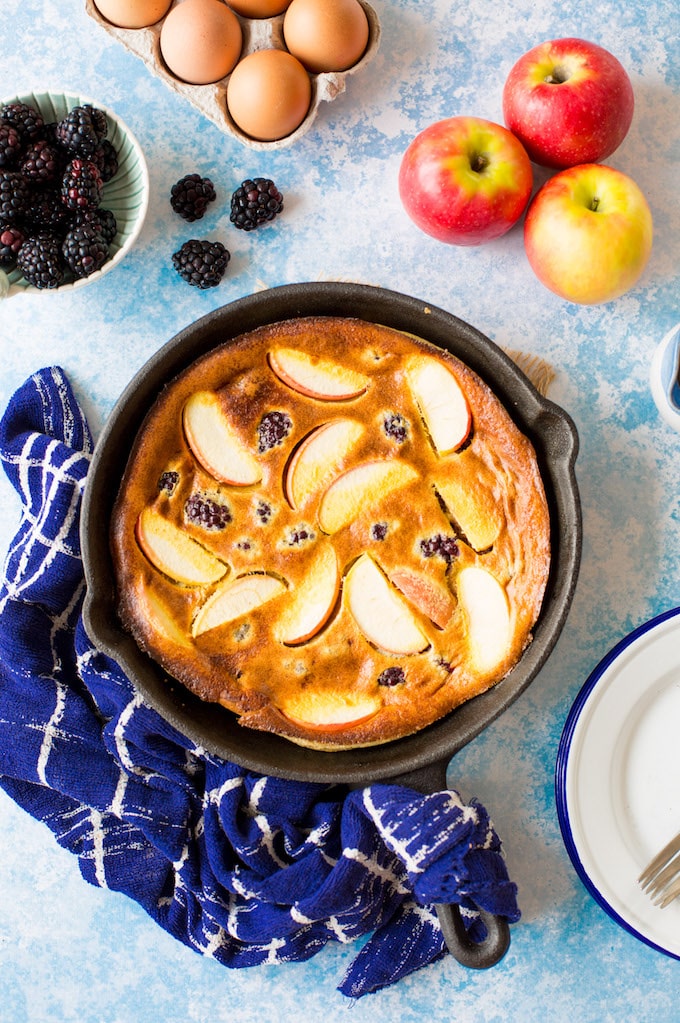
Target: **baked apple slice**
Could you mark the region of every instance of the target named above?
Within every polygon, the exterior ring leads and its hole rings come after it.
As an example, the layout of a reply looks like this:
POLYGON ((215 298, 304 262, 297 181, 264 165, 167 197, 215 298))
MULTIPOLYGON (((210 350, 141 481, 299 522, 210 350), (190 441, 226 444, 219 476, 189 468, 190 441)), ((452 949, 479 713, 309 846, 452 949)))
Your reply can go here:
POLYGON ((436 475, 433 480, 434 487, 445 506, 453 522, 459 527, 468 543, 478 552, 487 550, 492 547, 499 535, 503 524, 502 514, 491 491, 473 480, 449 473, 436 475))
POLYGON ((274 627, 274 638, 287 645, 296 645, 306 642, 318 633, 327 622, 335 606, 340 588, 341 574, 334 548, 328 543, 319 547, 301 584, 290 592, 290 602, 274 627))
POLYGON ((152 564, 162 573, 179 583, 190 586, 206 585, 217 582, 228 572, 228 566, 181 529, 166 519, 152 507, 146 507, 140 514, 136 522, 135 535, 140 548, 152 564))
POLYGON ((407 567, 401 567, 389 573, 390 580, 413 605, 433 622, 439 629, 445 629, 453 614, 455 603, 451 593, 443 586, 422 573, 407 567))
POLYGON ((286 591, 286 584, 277 576, 262 572, 243 575, 233 580, 228 580, 215 591, 202 606, 193 621, 192 635, 196 637, 210 630, 233 621, 255 610, 286 591))
POLYGON ((378 459, 362 463, 348 470, 337 477, 325 492, 319 507, 318 518, 319 526, 323 532, 330 535, 336 533, 356 519, 363 511, 376 505, 392 492, 405 486, 417 478, 419 474, 415 468, 406 462, 395 459, 378 459))
POLYGON ((511 621, 510 606, 505 589, 492 574, 485 569, 477 566, 470 566, 461 570, 457 578, 457 588, 459 603, 467 617, 467 638, 473 665, 482 674, 493 672, 508 654, 511 640, 511 621))
POLYGON ((423 651, 430 646, 429 640, 420 627, 404 599, 400 596, 373 559, 367 554, 362 554, 353 564, 346 575, 344 588, 348 607, 362 633, 374 645, 385 652, 397 654, 415 654, 423 651))
POLYGON ((368 694, 350 694, 337 692, 330 690, 316 690, 309 688, 282 701, 279 705, 279 709, 293 724, 330 734, 363 724, 375 715, 383 706, 379 697, 368 694))
POLYGON ((276 376, 290 388, 306 396, 326 401, 343 401, 356 398, 365 393, 370 382, 368 377, 362 373, 329 360, 317 358, 306 353, 292 348, 279 347, 270 351, 268 357, 270 367, 276 376))
POLYGON ((438 360, 426 355, 419 355, 408 358, 406 371, 409 387, 436 452, 441 455, 458 450, 468 437, 472 422, 470 406, 464 393, 453 373, 438 360))
POLYGON ((262 477, 260 464, 234 431, 226 416, 216 395, 208 391, 197 391, 189 398, 183 409, 183 428, 188 445, 198 461, 209 474, 219 481, 236 486, 246 486, 258 483, 262 477))
POLYGON ((286 468, 283 482, 285 496, 292 508, 297 509, 302 507, 336 474, 344 459, 354 447, 364 432, 364 426, 355 420, 347 419, 337 419, 320 425, 308 433, 296 449, 286 468))

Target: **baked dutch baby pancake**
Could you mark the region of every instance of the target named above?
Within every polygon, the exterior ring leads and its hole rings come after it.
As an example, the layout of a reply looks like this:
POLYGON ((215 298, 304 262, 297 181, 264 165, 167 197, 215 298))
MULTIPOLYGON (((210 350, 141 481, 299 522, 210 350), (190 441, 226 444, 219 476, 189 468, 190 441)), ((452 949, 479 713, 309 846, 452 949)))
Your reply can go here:
POLYGON ((522 656, 540 612, 550 567, 550 519, 535 450, 486 383, 457 358, 424 341, 386 327, 351 318, 308 317, 262 326, 204 354, 165 388, 146 417, 134 443, 113 511, 111 542, 121 620, 141 648, 201 700, 223 704, 247 727, 276 733, 304 746, 332 750, 384 743, 416 732, 501 680, 522 656))

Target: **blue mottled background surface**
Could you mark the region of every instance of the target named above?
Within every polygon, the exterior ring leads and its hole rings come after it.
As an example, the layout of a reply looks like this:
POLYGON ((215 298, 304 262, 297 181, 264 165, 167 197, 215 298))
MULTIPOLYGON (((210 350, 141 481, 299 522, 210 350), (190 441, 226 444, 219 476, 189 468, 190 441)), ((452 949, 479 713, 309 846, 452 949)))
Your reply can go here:
MULTIPOLYGON (((664 333, 680 319, 680 202, 680 47, 677 0, 601 0, 597 3, 532 1, 372 0, 383 27, 380 52, 333 103, 323 103, 311 131, 293 147, 266 154, 248 149, 219 130, 90 19, 81 0, 4 0, 0 12, 0 97, 48 88, 82 93, 114 109, 135 133, 147 157, 151 181, 150 210, 138 244, 119 269, 79 293, 19 296, 0 303, 0 398, 3 409, 11 393, 34 369, 59 362, 69 375, 97 433, 134 372, 174 333, 212 309, 266 286, 317 280, 350 280, 392 288, 448 309, 501 344, 547 360, 555 374, 549 395, 571 413, 581 437, 577 471, 583 505, 584 539, 582 568, 570 617, 549 663, 519 700, 450 764, 449 783, 486 804, 500 833, 523 913, 506 956, 492 971, 468 972, 449 957, 391 989, 352 1004, 334 990, 357 947, 329 946, 307 964, 230 972, 179 945, 121 895, 90 888, 48 832, 0 794, 0 1017, 3 1023, 213 1023, 306 1020, 480 1021, 677 1022, 680 965, 625 933, 592 899, 578 879, 562 843, 553 794, 555 757, 568 709, 591 670, 618 640, 651 616, 680 604, 680 437, 660 421, 647 384, 651 355, 664 333), (527 265, 520 229, 480 249, 445 247, 415 230, 400 206, 396 185, 400 157, 414 134, 445 115, 470 114, 500 121, 502 84, 514 60, 539 41, 569 35, 585 37, 612 50, 629 71, 637 98, 633 128, 609 162, 634 177, 648 198, 657 227, 652 258, 640 284, 615 303, 589 308, 564 303, 541 286, 527 265), (219 193, 199 233, 223 241, 233 254, 228 273, 219 288, 203 293, 184 284, 171 268, 170 255, 194 230, 170 212, 168 191, 183 174, 196 171, 211 177, 219 193), (266 229, 246 236, 229 225, 229 195, 242 179, 256 174, 273 177, 287 198, 285 213, 266 229)), ((0 482, 0 527, 3 552, 18 522, 18 501, 3 476, 0 482)))

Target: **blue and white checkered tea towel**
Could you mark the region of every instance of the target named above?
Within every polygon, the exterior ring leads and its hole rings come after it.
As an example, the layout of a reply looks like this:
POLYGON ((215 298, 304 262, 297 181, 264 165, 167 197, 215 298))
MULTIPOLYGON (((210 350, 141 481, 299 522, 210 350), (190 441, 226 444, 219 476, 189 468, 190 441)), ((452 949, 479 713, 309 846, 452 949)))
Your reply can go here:
POLYGON ((80 620, 84 585, 79 543, 79 511, 92 448, 90 431, 65 374, 54 366, 36 373, 15 393, 0 423, 0 458, 22 502, 22 519, 7 555, 0 593, 0 784, 19 805, 50 828, 61 845, 77 856, 82 874, 91 884, 123 892, 138 902, 158 924, 191 948, 231 968, 308 959, 330 941, 348 942, 370 934, 339 987, 350 998, 377 990, 442 956, 445 950, 433 903, 458 902, 473 940, 484 936, 477 908, 517 921, 516 886, 509 880, 497 835, 482 805, 464 803, 453 790, 423 796, 396 785, 376 784, 354 791, 257 775, 196 748, 145 705, 117 664, 93 647, 80 620))

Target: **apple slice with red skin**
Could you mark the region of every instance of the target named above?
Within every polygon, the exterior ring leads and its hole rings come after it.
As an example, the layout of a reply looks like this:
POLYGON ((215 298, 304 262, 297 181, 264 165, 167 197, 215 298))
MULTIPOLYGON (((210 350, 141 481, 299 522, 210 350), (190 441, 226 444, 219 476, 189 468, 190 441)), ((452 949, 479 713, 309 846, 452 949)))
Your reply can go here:
POLYGON ((451 593, 444 587, 422 573, 407 567, 402 567, 388 573, 390 580, 405 597, 435 624, 439 629, 445 629, 453 614, 455 603, 451 593))
POLYGON ((364 724, 380 711, 382 703, 378 695, 366 694, 350 694, 331 691, 306 689, 282 702, 279 706, 281 713, 295 725, 329 734, 337 733, 352 727, 357 727, 364 724))
POLYGON ((457 450, 468 438, 472 423, 471 411, 467 398, 453 373, 440 361, 428 356, 413 356, 408 360, 406 370, 409 387, 436 452, 441 455, 457 450))
POLYGON ((368 461, 355 466, 338 476, 325 492, 320 503, 318 515, 319 526, 323 532, 330 535, 338 532, 357 518, 363 511, 374 506, 392 492, 405 486, 418 478, 418 471, 408 463, 395 459, 378 459, 368 461))
POLYGON ((287 591, 286 584, 277 576, 264 573, 249 573, 228 581, 217 589, 201 607, 193 622, 192 635, 196 637, 210 630, 233 621, 253 611, 287 591))
POLYGON ((336 604, 341 582, 341 574, 335 550, 328 542, 319 547, 310 564, 309 569, 299 586, 291 590, 289 603, 274 627, 274 638, 287 645, 296 645, 306 642, 318 633, 327 622, 336 604))
POLYGON ((477 566, 470 566, 461 570, 457 578, 457 590, 459 603, 467 618, 467 638, 473 664, 481 674, 493 672, 508 654, 511 640, 511 618, 509 601, 505 589, 492 574, 485 569, 477 566))
POLYGON ((290 348, 281 347, 270 351, 268 357, 270 367, 276 376, 290 388, 306 396, 327 401, 342 401, 357 398, 365 392, 370 382, 369 378, 364 374, 329 360, 314 357, 305 352, 290 348))
POLYGON ((364 553, 354 562, 346 575, 344 589, 349 609, 363 635, 377 647, 385 652, 404 655, 419 653, 430 647, 430 641, 420 627, 405 601, 398 593, 370 555, 364 553))
POLYGON ((146 507, 140 514, 136 522, 135 535, 140 548, 152 564, 161 572, 177 582, 190 586, 206 585, 217 582, 228 572, 228 566, 182 530, 166 519, 152 507, 146 507))
POLYGON ((364 426, 355 420, 347 419, 337 419, 320 425, 308 433, 296 449, 286 467, 283 483, 285 496, 292 508, 298 509, 304 506, 337 472, 344 459, 354 447, 365 430, 364 426))
POLYGON ((186 402, 183 412, 183 426, 187 443, 198 461, 209 474, 219 481, 236 486, 248 486, 259 482, 262 477, 260 464, 254 456, 245 446, 232 427, 224 413, 217 395, 208 391, 197 391, 186 402))

